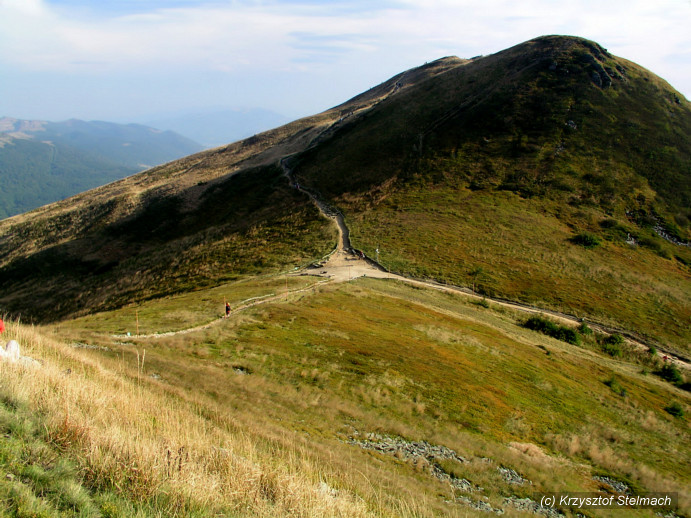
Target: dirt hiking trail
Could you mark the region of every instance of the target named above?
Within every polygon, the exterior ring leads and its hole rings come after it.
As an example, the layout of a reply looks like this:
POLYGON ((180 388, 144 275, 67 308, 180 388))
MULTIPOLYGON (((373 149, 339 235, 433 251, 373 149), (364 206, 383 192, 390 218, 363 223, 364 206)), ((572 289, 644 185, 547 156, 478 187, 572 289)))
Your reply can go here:
MULTIPOLYGON (((494 304, 532 314, 547 315, 564 323, 574 324, 584 321, 574 316, 510 301, 481 296, 466 288, 429 281, 414 279, 390 272, 360 251, 352 248, 349 237, 349 230, 341 212, 327 204, 315 190, 298 184, 284 157, 278 162, 292 187, 307 195, 319 209, 323 216, 334 221, 338 229, 339 235, 337 248, 324 260, 289 274, 294 277, 307 275, 324 278, 304 288, 289 291, 293 294, 314 290, 317 286, 334 282, 346 282, 361 277, 392 279, 410 284, 447 292, 459 293, 471 298, 490 301, 494 304)), ((622 333, 631 345, 646 351, 650 346, 640 339, 620 330, 613 329, 589 320, 585 321, 590 327, 606 334, 622 333)), ((286 293, 272 294, 249 299, 232 308, 233 313, 262 304, 271 302, 285 298, 286 293)), ((137 338, 155 338, 186 334, 206 329, 225 321, 221 318, 199 326, 171 332, 138 335, 137 338)), ((686 358, 677 356, 659 347, 658 355, 679 367, 691 370, 691 362, 686 358)), ((118 339, 125 337, 117 335, 118 339)))
MULTIPOLYGON (((533 314, 546 315, 568 324, 585 322, 592 328, 607 334, 623 333, 630 344, 646 352, 650 347, 645 342, 619 330, 612 329, 606 326, 570 315, 551 310, 547 310, 516 302, 481 296, 466 288, 429 281, 414 279, 390 272, 375 261, 367 257, 361 252, 352 248, 349 237, 349 232, 342 213, 327 204, 313 191, 302 186, 295 181, 289 168, 281 161, 284 172, 295 188, 308 195, 317 206, 322 214, 336 223, 339 234, 338 246, 325 262, 314 265, 292 275, 314 275, 324 277, 334 282, 345 282, 360 277, 382 278, 393 279, 407 283, 448 292, 460 293, 478 300, 486 299, 494 304, 533 314)), ((687 358, 679 357, 659 347, 658 356, 680 367, 691 370, 691 363, 687 358)))

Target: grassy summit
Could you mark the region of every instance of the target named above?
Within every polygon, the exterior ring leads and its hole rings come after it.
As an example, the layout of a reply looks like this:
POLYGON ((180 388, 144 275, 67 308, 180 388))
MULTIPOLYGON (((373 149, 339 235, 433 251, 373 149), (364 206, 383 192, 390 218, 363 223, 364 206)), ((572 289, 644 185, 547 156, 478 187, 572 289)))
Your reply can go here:
POLYGON ((576 38, 544 37, 471 62, 457 62, 445 72, 400 90, 370 110, 367 116, 342 128, 335 138, 302 154, 295 162, 298 176, 319 189, 345 211, 354 245, 374 256, 378 247, 383 263, 398 272, 469 286, 475 284, 483 293, 541 305, 620 326, 688 352, 691 284, 689 280, 690 248, 676 243, 688 242, 691 190, 691 111, 687 101, 662 80, 631 62, 612 56, 596 44, 576 38), (599 246, 584 247, 577 242, 580 234, 592 235, 599 246))

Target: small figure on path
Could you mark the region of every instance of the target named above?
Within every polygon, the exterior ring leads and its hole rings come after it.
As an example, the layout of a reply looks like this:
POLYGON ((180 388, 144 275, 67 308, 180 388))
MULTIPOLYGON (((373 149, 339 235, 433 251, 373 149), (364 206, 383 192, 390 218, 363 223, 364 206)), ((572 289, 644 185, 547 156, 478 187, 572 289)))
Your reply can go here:
POLYGON ((228 318, 230 314, 231 310, 229 302, 226 302, 225 309, 225 318, 228 318))

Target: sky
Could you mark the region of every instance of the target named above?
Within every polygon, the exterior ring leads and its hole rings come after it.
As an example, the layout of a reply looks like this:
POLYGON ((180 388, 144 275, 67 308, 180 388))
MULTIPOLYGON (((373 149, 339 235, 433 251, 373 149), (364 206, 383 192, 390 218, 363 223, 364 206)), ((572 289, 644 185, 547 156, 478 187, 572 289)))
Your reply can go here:
POLYGON ((451 54, 464 58, 494 53, 544 34, 576 35, 598 42, 612 53, 642 65, 668 81, 687 98, 691 96, 691 0, 307 0, 0 0, 0 116, 57 121, 74 118, 120 122, 141 122, 160 117, 220 109, 264 108, 292 118, 314 114, 336 105, 405 70, 451 54))

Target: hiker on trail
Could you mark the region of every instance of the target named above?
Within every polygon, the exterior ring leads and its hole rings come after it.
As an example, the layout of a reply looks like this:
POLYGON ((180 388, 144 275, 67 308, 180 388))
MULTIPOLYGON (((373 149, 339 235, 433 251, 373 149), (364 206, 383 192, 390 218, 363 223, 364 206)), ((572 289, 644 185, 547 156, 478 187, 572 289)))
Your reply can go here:
POLYGON ((0 319, 0 333, 4 332, 5 328, 5 327, 4 323, 2 319, 0 319))
POLYGON ((228 318, 230 314, 231 310, 229 302, 226 302, 225 309, 225 317, 228 318))

